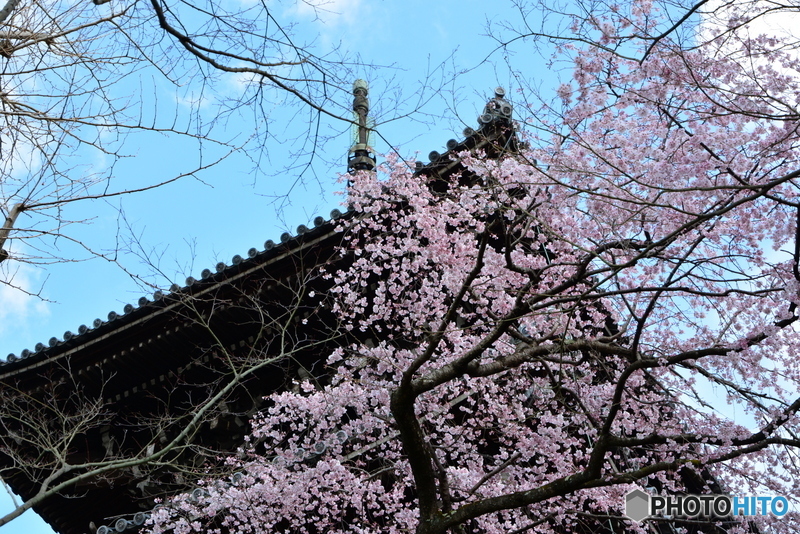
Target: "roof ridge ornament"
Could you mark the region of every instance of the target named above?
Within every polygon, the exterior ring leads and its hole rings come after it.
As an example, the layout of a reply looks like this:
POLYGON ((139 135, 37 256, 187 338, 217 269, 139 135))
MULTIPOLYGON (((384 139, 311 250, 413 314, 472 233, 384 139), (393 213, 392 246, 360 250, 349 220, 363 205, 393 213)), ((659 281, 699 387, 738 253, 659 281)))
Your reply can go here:
POLYGON ((416 161, 413 170, 416 174, 435 167, 440 170, 452 168, 454 160, 452 156, 457 152, 479 148, 486 148, 489 143, 495 146, 493 158, 505 153, 518 153, 523 144, 519 141, 513 116, 513 106, 510 101, 505 98, 506 90, 499 86, 494 89, 494 96, 488 100, 477 119, 478 123, 477 129, 468 126, 463 129, 463 140, 451 139, 446 142, 446 150, 443 154, 436 150, 431 151, 428 156, 429 164, 422 161, 416 161))
POLYGON ((368 83, 362 79, 357 79, 353 84, 353 96, 354 94, 353 106, 354 118, 353 122, 354 128, 354 143, 350 149, 348 156, 348 172, 352 174, 360 170, 372 171, 376 165, 375 155, 370 152, 369 141, 369 133, 371 129, 368 123, 369 104, 368 95, 368 83))
POLYGON ((505 91, 503 87, 495 87, 495 96, 486 103, 483 113, 478 117, 478 122, 480 123, 479 130, 483 130, 486 126, 496 122, 511 123, 513 111, 513 106, 505 98, 505 91))

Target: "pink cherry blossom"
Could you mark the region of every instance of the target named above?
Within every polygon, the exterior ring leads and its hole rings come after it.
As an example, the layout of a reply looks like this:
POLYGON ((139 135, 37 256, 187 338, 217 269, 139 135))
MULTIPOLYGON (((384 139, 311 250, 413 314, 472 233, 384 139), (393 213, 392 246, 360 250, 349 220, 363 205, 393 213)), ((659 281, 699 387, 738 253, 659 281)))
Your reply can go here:
MULTIPOLYGON (((275 392, 253 424, 252 437, 266 452, 245 451, 230 459, 231 470, 245 473, 241 483, 214 485, 195 503, 180 495, 151 519, 152 532, 299 532, 303 533, 586 532, 602 528, 650 533, 648 526, 624 518, 624 494, 637 487, 666 492, 777 494, 796 502, 800 495, 798 400, 800 335, 794 326, 800 294, 797 245, 800 63, 773 38, 748 34, 745 24, 722 24, 719 35, 687 49, 667 34, 662 39, 626 39, 627 34, 654 35, 663 14, 647 1, 615 6, 574 31, 595 32, 595 44, 563 46, 562 53, 573 65, 572 82, 557 89, 558 101, 531 119, 535 127, 522 151, 491 159, 479 151, 453 154, 461 169, 447 177, 446 187, 393 156, 376 172, 351 176, 347 202, 357 215, 342 224, 344 269, 327 268, 334 285, 327 298, 351 340, 327 358, 330 371, 323 386, 275 392)), ((798 516, 793 511, 781 518, 757 517, 753 521, 770 532, 797 532, 798 516)), ((749 20, 743 10, 729 13, 729 20, 749 20)))

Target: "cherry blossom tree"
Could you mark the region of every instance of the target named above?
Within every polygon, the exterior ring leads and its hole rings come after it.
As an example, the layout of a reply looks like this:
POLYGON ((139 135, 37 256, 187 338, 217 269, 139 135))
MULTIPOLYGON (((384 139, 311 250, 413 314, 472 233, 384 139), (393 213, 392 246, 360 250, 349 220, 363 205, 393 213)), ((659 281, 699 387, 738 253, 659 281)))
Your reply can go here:
MULTIPOLYGON (((336 285, 327 297, 352 339, 327 357, 328 375, 268 397, 268 408, 253 420, 249 444, 228 461, 232 476, 200 481, 200 490, 168 501, 151 517, 152 532, 221 532, 384 533, 659 532, 663 517, 635 523, 624 516, 624 494, 636 488, 673 492, 783 495, 796 502, 800 494, 797 451, 800 443, 797 305, 800 299, 798 107, 800 61, 791 53, 795 44, 750 30, 765 8, 757 3, 707 8, 704 1, 681 10, 640 1, 604 6, 580 16, 567 13, 569 33, 547 35, 562 46, 556 60, 569 63, 570 78, 558 88, 556 99, 534 106, 525 148, 489 158, 481 150, 453 154, 455 173, 413 172, 397 157, 376 173, 351 176, 348 200, 356 215, 343 224, 345 268, 327 270, 336 285)), ((678 528, 707 532, 797 532, 799 517, 793 511, 779 517, 671 520, 678 528)), ((518 41, 544 35, 528 31, 518 41)))

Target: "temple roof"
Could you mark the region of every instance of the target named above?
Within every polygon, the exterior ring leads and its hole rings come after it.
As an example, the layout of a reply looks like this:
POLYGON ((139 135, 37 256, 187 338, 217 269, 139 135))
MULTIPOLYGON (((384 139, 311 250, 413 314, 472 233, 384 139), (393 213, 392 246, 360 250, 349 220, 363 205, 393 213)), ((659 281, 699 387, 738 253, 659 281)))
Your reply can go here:
MULTIPOLYGON (((112 310, 107 313, 105 319, 97 318, 89 325, 83 324, 78 327, 76 332, 68 331, 36 344, 33 349, 23 349, 19 354, 11 353, 4 359, 0 356, 0 379, 13 371, 33 366, 37 363, 67 352, 76 346, 125 327, 138 319, 168 307, 177 295, 194 294, 249 270, 276 256, 332 231, 332 223, 344 215, 340 210, 334 209, 327 220, 320 215, 313 219, 313 226, 299 225, 294 235, 285 231, 276 242, 269 238, 260 249, 256 247, 250 248, 244 256, 238 254, 232 257, 230 264, 222 262, 203 270, 197 279, 191 276, 186 278, 184 287, 174 283, 166 292, 158 290, 149 296, 142 296, 136 304, 129 303, 124 306, 122 313, 112 310)), ((479 126, 477 130, 470 127, 464 128, 462 140, 448 139, 442 152, 435 150, 428 153, 429 162, 415 161, 414 173, 437 177, 447 176, 460 165, 457 153, 467 150, 484 149, 517 152, 519 142, 511 127, 512 106, 504 99, 505 91, 498 87, 495 91, 495 97, 488 102, 478 120, 479 126)))

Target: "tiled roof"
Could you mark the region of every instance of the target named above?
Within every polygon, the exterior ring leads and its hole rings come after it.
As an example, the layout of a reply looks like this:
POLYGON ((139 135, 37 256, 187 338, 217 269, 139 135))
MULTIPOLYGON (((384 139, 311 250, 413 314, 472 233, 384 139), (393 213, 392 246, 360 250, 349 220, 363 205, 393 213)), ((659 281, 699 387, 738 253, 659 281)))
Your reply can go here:
POLYGON ((288 232, 282 233, 277 242, 270 239, 265 242, 262 251, 254 247, 248 250, 246 256, 234 255, 229 265, 219 261, 213 269, 207 268, 202 271, 199 278, 187 277, 184 286, 173 284, 166 293, 158 289, 150 297, 142 296, 135 305, 128 302, 123 308, 122 313, 112 310, 106 315, 106 319, 96 318, 88 327, 85 323, 78 327, 76 332, 66 331, 61 338, 52 337, 46 342, 38 342, 33 350, 25 349, 18 354, 11 353, 4 359, 0 358, 0 373, 13 369, 23 368, 32 363, 44 360, 50 355, 79 344, 97 335, 104 334, 134 319, 142 317, 177 298, 179 294, 194 293, 260 263, 276 255, 284 252, 307 240, 333 231, 333 222, 351 213, 343 213, 335 208, 330 214, 330 220, 318 215, 313 220, 313 226, 299 225, 294 235, 288 232))

